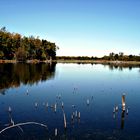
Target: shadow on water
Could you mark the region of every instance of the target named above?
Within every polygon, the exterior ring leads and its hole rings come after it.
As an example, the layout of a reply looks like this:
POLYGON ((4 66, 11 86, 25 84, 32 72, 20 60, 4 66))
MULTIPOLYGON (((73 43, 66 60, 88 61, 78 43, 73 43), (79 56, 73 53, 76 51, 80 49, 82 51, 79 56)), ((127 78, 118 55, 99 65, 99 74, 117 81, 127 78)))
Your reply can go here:
POLYGON ((0 90, 1 94, 5 94, 5 89, 12 87, 19 87, 21 83, 22 84, 26 85, 27 84, 32 84, 36 83, 40 81, 44 81, 53 78, 55 75, 55 69, 56 63, 48 64, 50 63, 42 63, 34 64, 22 63, 18 63, 14 64, 10 63, 11 64, 0 64, 0 90))

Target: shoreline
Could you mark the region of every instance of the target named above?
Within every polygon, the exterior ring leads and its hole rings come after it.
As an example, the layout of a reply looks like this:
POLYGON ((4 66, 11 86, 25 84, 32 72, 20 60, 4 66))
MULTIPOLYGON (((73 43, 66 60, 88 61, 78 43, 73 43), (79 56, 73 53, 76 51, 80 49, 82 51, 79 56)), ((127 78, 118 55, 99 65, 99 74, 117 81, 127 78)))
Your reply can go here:
POLYGON ((89 64, 87 63, 101 64, 140 64, 140 61, 116 61, 102 60, 53 60, 54 62, 61 63, 84 63, 87 64, 85 63, 89 64))
MULTIPOLYGON (((93 63, 94 64, 112 64, 117 65, 126 64, 137 65, 135 64, 140 65, 140 61, 117 61, 103 60, 51 60, 53 61, 47 60, 43 61, 37 60, 28 60, 24 63, 53 63, 51 62, 60 63, 78 63, 89 64, 93 63)), ((19 61, 13 60, 0 60, 0 64, 5 63, 21 63, 19 61)))

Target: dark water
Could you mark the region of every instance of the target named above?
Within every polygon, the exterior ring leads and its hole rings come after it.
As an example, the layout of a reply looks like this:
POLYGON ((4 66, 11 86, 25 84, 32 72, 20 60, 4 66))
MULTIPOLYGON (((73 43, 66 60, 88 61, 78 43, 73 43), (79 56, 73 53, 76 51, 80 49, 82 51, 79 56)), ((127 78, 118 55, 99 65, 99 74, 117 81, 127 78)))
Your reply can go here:
POLYGON ((17 64, 0 64, 0 130, 5 129, 11 122, 11 118, 15 124, 27 122, 34 122, 46 124, 48 128, 33 124, 20 126, 22 128, 16 127, 6 130, 0 134, 0 140, 51 140, 55 139, 74 140, 87 140, 85 139, 94 140, 140 140, 140 70, 139 66, 132 67, 130 66, 118 66, 94 64, 46 64, 24 64, 21 63, 17 64), (126 111, 128 108, 128 112, 122 112, 121 103, 121 98, 124 92, 125 93, 126 101, 126 111), (66 117, 67 129, 64 128, 64 123, 63 110, 66 117), (113 113, 113 108, 117 105, 119 108, 118 112, 113 113), (78 114, 74 112, 80 112, 80 118, 76 117, 78 114), (73 113, 75 115, 73 120, 70 118, 73 113), (55 137, 55 129, 57 129, 58 134, 55 137), (12 110, 12 112, 8 112, 9 106, 12 110), (62 102, 64 103, 64 107, 62 109, 62 102), (54 108, 56 103, 56 112, 54 108))

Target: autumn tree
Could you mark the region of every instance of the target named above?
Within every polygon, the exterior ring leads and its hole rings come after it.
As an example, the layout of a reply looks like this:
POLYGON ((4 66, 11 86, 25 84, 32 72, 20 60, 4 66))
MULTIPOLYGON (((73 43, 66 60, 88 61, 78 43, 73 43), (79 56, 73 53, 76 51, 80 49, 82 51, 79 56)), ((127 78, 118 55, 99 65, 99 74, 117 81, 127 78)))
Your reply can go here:
POLYGON ((43 40, 39 39, 39 37, 30 36, 30 37, 23 36, 23 38, 20 34, 16 33, 11 33, 7 31, 5 27, 4 27, 0 29, 0 59, 7 59, 11 60, 12 59, 16 59, 21 61, 27 59, 36 59, 41 60, 50 59, 55 59, 56 53, 56 47, 55 43, 52 43, 46 40, 43 40))

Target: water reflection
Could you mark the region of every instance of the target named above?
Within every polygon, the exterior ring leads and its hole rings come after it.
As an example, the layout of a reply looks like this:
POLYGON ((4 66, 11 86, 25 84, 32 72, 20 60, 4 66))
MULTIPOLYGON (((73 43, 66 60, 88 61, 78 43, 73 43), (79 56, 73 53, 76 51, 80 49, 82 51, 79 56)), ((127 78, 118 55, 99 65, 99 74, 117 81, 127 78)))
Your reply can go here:
MULTIPOLYGON (((6 89, 8 88, 15 87, 19 87, 21 83, 25 85, 28 84, 30 84, 31 85, 40 81, 44 81, 53 78, 55 75, 55 71, 56 63, 50 63, 52 64, 46 63, 39 63, 35 64, 23 63, 17 63, 15 64, 10 63, 6 64, 0 64, 0 93, 4 95, 6 93, 6 89)), ((140 68, 140 65, 138 64, 132 64, 114 63, 100 63, 106 67, 107 66, 111 71, 116 70, 124 71, 123 70, 123 69, 127 69, 131 70, 134 68, 140 68)), ((84 63, 80 62, 79 65, 83 65, 87 63, 84 63)), ((96 65, 99 63, 91 63, 91 65, 96 65)))
POLYGON ((127 64, 119 63, 121 64, 115 63, 110 63, 108 64, 103 64, 106 66, 107 65, 108 66, 110 70, 117 70, 117 69, 121 71, 123 71, 123 69, 127 69, 132 70, 132 68, 140 68, 140 65, 138 64, 127 64))
POLYGON ((55 77, 55 64, 51 65, 47 64, 5 64, 1 66, 0 75, 4 74, 0 80, 5 82, 4 79, 9 80, 9 86, 8 83, 1 85, 1 92, 5 94, 4 88, 16 85, 13 81, 17 81, 20 86, 18 89, 13 88, 6 91, 6 95, 0 97, 0 130, 6 128, 5 124, 9 124, 14 121, 17 124, 31 121, 42 123, 47 125, 48 129, 49 130, 36 126, 29 125, 22 128, 24 133, 20 132, 20 128, 11 129, 0 135, 0 139, 20 139, 60 139, 75 139, 86 140, 84 139, 106 140, 110 139, 114 140, 119 139, 119 140, 134 139, 134 140, 140 137, 139 133, 140 115, 139 108, 140 104, 139 100, 140 96, 139 94, 140 88, 139 84, 140 82, 139 73, 136 71, 140 68, 133 69, 130 71, 127 69, 123 71, 119 71, 119 66, 115 66, 114 71, 109 70, 109 65, 105 67, 102 65, 95 65, 87 64, 89 65, 66 64, 58 64, 56 68, 56 73, 58 74, 53 80, 47 81, 49 79, 55 77), (126 110, 122 111, 121 97, 124 92, 126 93, 126 110), (12 107, 12 115, 8 117, 8 107, 12 107), (27 85, 46 79, 46 82, 40 82, 29 87, 27 85), (129 117, 128 115, 128 106, 132 107, 129 117), (65 124, 64 117, 66 119, 67 129, 64 129, 65 124), (55 130, 57 130, 57 135, 55 135, 55 130), (113 114, 114 120, 112 117, 112 110, 113 114), (65 117, 63 112, 65 110, 65 117), (28 94, 25 94, 26 90, 28 94))
POLYGON ((5 94, 5 89, 12 87, 16 87, 20 86, 21 83, 26 85, 27 84, 31 84, 39 82, 40 81, 44 81, 53 78, 55 74, 55 68, 56 64, 54 63, 50 64, 42 63, 35 64, 19 63, 14 64, 10 63, 11 64, 0 64, 0 90, 1 94, 5 94))
MULTIPOLYGON (((105 66, 109 67, 110 70, 117 70, 117 69, 121 71, 123 71, 123 69, 127 69, 132 70, 132 68, 140 68, 140 64, 134 63, 136 62, 132 63, 127 62, 129 63, 114 62, 109 63, 111 62, 91 62, 93 63, 89 63, 92 65, 96 65, 101 64, 105 66)), ((76 64, 81 65, 88 64, 88 63, 83 62, 79 62, 76 64)))
POLYGON ((122 111, 121 116, 121 129, 124 129, 125 115, 125 111, 122 111))

